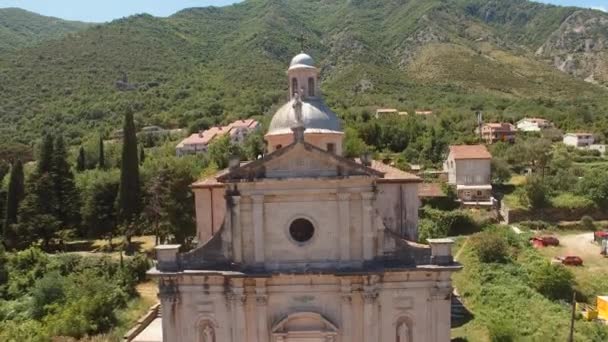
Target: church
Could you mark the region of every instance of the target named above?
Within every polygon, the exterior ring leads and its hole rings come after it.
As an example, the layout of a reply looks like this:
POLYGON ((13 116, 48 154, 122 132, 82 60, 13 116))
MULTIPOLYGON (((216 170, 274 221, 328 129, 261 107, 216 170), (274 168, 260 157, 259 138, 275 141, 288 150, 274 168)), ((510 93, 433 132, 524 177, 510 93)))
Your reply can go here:
POLYGON ((244 163, 232 160, 229 168, 191 185, 195 196, 198 247, 188 253, 180 253, 178 245, 161 245, 156 248, 157 264, 148 274, 158 279, 164 342, 450 342, 450 303, 452 288, 451 275, 462 267, 453 260, 450 239, 429 240, 429 245, 416 244, 417 236, 420 178, 365 156, 357 159, 344 158, 342 154, 344 133, 339 119, 324 102, 319 87, 319 70, 310 56, 303 53, 293 58, 287 72, 289 85, 289 101, 275 113, 265 137, 268 152, 260 159, 244 163))

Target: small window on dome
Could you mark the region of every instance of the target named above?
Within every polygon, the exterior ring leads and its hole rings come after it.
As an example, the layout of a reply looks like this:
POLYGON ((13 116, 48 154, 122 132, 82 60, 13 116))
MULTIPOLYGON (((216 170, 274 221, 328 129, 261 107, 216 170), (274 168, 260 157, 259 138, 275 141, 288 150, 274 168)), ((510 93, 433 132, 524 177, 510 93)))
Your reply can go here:
POLYGON ((308 96, 313 97, 315 96, 315 82, 313 77, 310 77, 308 80, 308 96))
POLYGON ((293 240, 299 243, 303 243, 307 242, 312 239, 315 231, 314 225, 307 219, 300 218, 295 220, 291 223, 289 229, 289 234, 293 240))

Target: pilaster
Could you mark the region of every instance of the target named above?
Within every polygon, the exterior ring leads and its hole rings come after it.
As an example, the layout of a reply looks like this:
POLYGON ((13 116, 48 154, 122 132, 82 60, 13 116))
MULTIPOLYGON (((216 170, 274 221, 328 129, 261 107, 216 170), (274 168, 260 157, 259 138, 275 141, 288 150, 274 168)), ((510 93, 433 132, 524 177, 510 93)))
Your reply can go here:
POLYGON ((232 279, 231 282, 231 292, 229 296, 229 301, 230 299, 233 315, 233 342, 240 342, 246 340, 246 314, 245 312, 246 296, 244 292, 243 281, 242 279, 232 279))
POLYGON ((241 215, 241 196, 232 196, 232 203, 233 205, 232 210, 233 214, 232 223, 233 245, 233 258, 236 263, 241 263, 243 260, 243 249, 242 238, 241 215))
POLYGON ((439 342, 450 340, 451 318, 451 297, 452 289, 451 284, 448 280, 447 282, 439 282, 436 287, 431 289, 430 298, 430 305, 432 321, 433 322, 431 331, 432 335, 432 341, 439 342))
POLYGON ((364 318, 364 342, 374 342, 378 341, 378 328, 379 324, 378 319, 378 304, 377 299, 379 295, 377 285, 378 276, 370 276, 366 281, 362 293, 364 305, 363 320, 364 318))
POLYGON ((268 307, 267 309, 268 302, 268 298, 266 286, 266 279, 256 279, 256 304, 257 326, 257 334, 258 342, 264 342, 269 341, 268 312, 268 307))
POLYGON ((364 260, 369 260, 373 259, 374 255, 374 251, 373 247, 374 243, 373 216, 373 210, 372 201, 374 194, 373 192, 365 192, 361 193, 362 201, 363 240, 363 256, 364 260))
POLYGON ((252 213, 254 233, 254 260, 255 264, 263 264, 265 260, 264 253, 264 210, 264 195, 252 195, 253 205, 253 213, 252 213))
POLYGON ((350 254, 351 245, 350 240, 350 197, 351 197, 350 193, 337 193, 339 213, 340 235, 340 259, 343 261, 349 261, 351 257, 350 254))
POLYGON ((352 322, 353 318, 352 311, 352 287, 350 279, 341 279, 341 296, 342 302, 341 306, 342 318, 342 341, 352 341, 352 322))

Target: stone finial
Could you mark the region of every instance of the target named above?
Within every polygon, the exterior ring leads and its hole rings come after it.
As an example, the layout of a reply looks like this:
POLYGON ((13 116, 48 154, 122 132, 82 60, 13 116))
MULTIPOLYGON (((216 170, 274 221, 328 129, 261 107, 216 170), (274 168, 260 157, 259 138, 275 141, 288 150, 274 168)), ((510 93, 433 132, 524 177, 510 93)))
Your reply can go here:
POLYGON ((179 270, 179 261, 178 257, 179 249, 182 245, 160 245, 155 247, 157 262, 157 269, 162 272, 175 272, 179 270))
POLYGON ((445 266, 446 265, 451 265, 454 261, 452 254, 452 246, 454 243, 453 239, 444 238, 442 239, 429 239, 427 240, 431 248, 431 263, 435 265, 445 266))

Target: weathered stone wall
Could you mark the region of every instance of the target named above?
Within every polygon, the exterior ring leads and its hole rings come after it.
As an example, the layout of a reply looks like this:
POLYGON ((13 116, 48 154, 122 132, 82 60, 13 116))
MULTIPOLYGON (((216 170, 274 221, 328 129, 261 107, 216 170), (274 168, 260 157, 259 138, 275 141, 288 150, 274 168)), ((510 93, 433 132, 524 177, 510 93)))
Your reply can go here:
POLYGON ((245 279, 226 278, 218 275, 198 275, 180 276, 177 291, 161 296, 163 312, 163 330, 171 333, 171 342, 201 341, 203 328, 212 326, 216 341, 229 342, 275 342, 274 334, 316 330, 327 334, 323 341, 346 342, 368 342, 393 341, 396 335, 396 323, 407 322, 411 341, 448 342, 450 334, 450 303, 451 285, 449 271, 420 271, 387 273, 383 275, 352 276, 314 275, 277 275, 269 278, 245 279), (289 316, 304 315, 290 323, 288 328, 280 326, 289 316))

